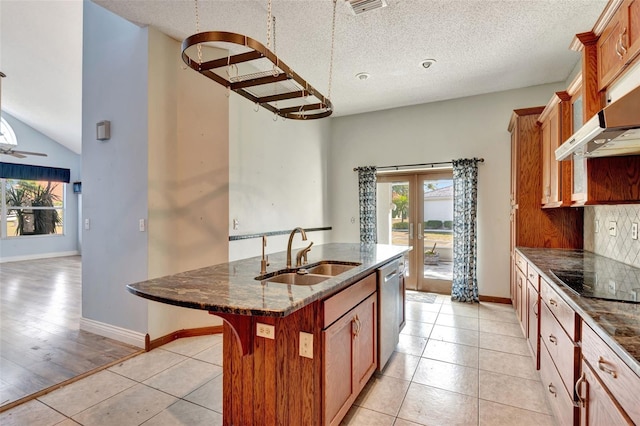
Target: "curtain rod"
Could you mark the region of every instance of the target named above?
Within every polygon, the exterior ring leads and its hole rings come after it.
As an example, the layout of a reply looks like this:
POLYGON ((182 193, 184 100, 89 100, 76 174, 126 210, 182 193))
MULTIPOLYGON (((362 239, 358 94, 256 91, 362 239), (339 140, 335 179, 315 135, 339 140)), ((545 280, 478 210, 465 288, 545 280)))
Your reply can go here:
MULTIPOLYGON (((377 170, 386 169, 394 169, 398 170, 401 168, 406 168, 421 167, 428 166, 432 168, 438 165, 442 165, 453 164, 452 160, 447 162, 433 162, 429 163, 407 164, 403 165, 381 166, 376 167, 377 170)), ((477 162, 484 163, 484 158, 479 158, 477 162)), ((357 167, 352 170, 354 171, 358 171, 360 167, 357 167)))

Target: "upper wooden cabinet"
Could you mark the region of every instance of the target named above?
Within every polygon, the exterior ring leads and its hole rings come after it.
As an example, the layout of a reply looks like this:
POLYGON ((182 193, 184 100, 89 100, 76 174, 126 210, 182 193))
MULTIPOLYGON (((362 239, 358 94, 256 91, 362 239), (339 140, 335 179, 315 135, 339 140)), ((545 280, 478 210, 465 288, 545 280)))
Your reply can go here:
POLYGON ((597 43, 598 59, 598 90, 604 90, 635 58, 640 51, 640 0, 624 0, 602 32, 597 43))
POLYGON ((541 127, 542 145, 542 193, 541 203, 544 208, 567 206, 571 205, 571 190, 570 181, 571 167, 570 163, 555 161, 555 151, 572 133, 572 97, 566 92, 556 92, 549 102, 538 120, 541 127))

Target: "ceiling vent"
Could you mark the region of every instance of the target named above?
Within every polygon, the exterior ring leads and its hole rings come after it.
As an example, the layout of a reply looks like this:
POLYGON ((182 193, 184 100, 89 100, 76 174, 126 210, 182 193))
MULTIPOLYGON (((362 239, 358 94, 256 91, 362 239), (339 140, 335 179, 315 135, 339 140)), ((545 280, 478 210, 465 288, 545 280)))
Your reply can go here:
POLYGON ((387 0, 347 0, 347 2, 351 8, 354 14, 357 15, 377 9, 382 8, 387 6, 387 0))

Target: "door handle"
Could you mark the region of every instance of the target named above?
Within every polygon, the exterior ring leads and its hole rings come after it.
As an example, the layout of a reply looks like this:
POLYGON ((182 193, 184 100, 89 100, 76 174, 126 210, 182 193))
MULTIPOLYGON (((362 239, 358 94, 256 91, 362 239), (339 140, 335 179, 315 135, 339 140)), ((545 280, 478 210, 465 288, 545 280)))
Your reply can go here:
POLYGON ((423 239, 422 222, 419 222, 418 225, 418 231, 417 238, 419 239, 423 239))

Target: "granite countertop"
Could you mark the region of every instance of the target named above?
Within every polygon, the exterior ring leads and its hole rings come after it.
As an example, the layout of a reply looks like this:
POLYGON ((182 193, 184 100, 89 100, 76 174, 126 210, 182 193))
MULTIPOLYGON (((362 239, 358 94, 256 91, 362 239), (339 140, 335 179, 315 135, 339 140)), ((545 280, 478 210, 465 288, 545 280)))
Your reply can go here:
POLYGON ((640 304, 636 303, 621 302, 582 297, 577 295, 552 274, 550 270, 570 270, 587 272, 609 277, 620 283, 630 283, 634 287, 640 287, 640 269, 616 261, 587 251, 540 248, 528 248, 518 247, 517 249, 535 268, 540 274, 581 317, 620 357, 640 377, 640 304))
MULTIPOLYGON (((164 303, 214 312, 261 316, 283 317, 317 300, 323 299, 354 283, 389 261, 400 256, 407 251, 408 247, 374 244, 366 245, 342 243, 333 243, 323 245, 313 246, 308 255, 309 265, 322 261, 354 262, 362 264, 341 274, 314 285, 291 285, 255 280, 260 274, 260 256, 207 267, 127 285, 127 289, 132 293, 141 297, 164 303)), ((270 264, 266 271, 271 272, 286 268, 286 251, 268 255, 270 264)), ((297 249, 293 251, 294 262, 297 249)))

